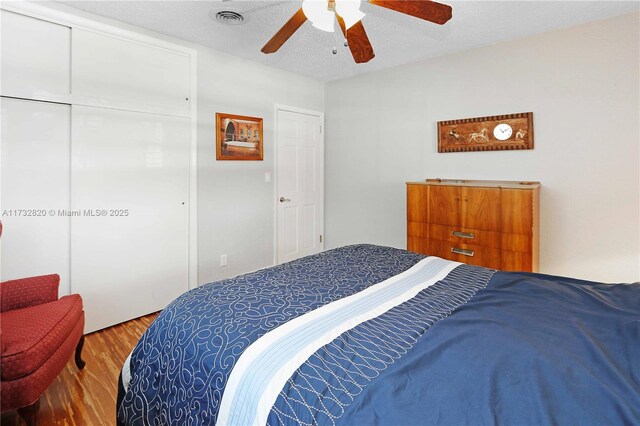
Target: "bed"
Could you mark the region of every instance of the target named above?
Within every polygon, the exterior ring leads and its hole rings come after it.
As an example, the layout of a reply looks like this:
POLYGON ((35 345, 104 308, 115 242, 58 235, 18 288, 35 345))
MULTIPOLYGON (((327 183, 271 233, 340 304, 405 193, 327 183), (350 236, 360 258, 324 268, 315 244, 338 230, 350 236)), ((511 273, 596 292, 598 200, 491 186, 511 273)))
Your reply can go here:
POLYGON ((398 249, 369 245, 352 245, 190 290, 171 303, 145 332, 122 368, 116 413, 118 425, 223 425, 284 424, 357 425, 566 424, 595 425, 640 424, 640 284, 605 284, 531 273, 502 272, 429 257, 398 249))

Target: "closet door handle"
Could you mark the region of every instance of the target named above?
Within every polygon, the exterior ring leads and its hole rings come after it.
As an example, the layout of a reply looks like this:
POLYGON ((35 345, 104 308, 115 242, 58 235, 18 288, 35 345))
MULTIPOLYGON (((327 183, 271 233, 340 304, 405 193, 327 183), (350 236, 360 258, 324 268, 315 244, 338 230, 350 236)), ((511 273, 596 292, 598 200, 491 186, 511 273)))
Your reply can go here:
POLYGON ((282 197, 281 196, 279 200, 281 203, 286 202, 290 202, 290 199, 282 197))
POLYGON ((475 235, 473 234, 475 233, 467 233, 459 231, 452 231, 452 235, 456 237, 471 239, 473 239, 475 235))
POLYGON ((458 248, 451 248, 451 252, 458 254, 464 255, 466 256, 473 257, 475 252, 473 251, 475 250, 470 250, 458 248))

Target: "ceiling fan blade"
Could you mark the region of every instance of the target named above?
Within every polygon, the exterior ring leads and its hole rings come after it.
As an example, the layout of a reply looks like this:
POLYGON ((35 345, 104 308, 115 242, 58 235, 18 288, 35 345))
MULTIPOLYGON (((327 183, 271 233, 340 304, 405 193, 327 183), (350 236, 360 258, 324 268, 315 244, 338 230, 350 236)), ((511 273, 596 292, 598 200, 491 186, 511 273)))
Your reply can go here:
POLYGON ((418 18, 442 25, 452 18, 452 10, 451 6, 439 3, 429 0, 369 0, 369 3, 385 8, 389 9, 418 18))
POLYGON ((344 20, 340 16, 336 14, 336 17, 343 33, 347 40, 349 48, 356 63, 364 63, 368 62, 376 56, 374 52, 363 25, 361 21, 358 22, 346 31, 344 20))
POLYGON ((301 25, 305 23, 307 19, 301 7, 284 25, 265 45, 261 50, 262 52, 267 54, 276 52, 295 32, 301 25))

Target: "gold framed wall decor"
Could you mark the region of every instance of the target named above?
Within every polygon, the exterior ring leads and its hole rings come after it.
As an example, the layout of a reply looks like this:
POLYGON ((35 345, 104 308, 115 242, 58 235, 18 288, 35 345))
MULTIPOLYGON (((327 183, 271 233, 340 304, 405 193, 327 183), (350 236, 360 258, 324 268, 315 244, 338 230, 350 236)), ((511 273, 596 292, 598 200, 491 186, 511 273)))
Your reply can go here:
POLYGON ((533 112, 521 113, 443 121, 438 121, 438 153, 454 152, 512 150, 534 149, 533 112))
POLYGON ((230 160, 263 161, 263 119, 261 118, 223 113, 216 113, 216 160, 230 160))

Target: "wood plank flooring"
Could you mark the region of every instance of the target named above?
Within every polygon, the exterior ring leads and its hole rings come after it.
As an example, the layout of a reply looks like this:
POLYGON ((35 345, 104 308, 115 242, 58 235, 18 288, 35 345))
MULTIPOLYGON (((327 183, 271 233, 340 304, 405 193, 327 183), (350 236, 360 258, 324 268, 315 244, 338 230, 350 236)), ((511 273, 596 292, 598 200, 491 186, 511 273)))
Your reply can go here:
MULTIPOLYGON (((117 392, 117 380, 124 361, 144 332, 159 314, 155 313, 90 334, 86 335, 82 358, 87 362, 83 371, 78 371, 72 357, 62 372, 40 398, 41 405, 38 417, 38 426, 57 425, 115 425, 115 408, 117 392)), ((23 424, 15 411, 1 415, 0 424, 10 426, 23 424)))

